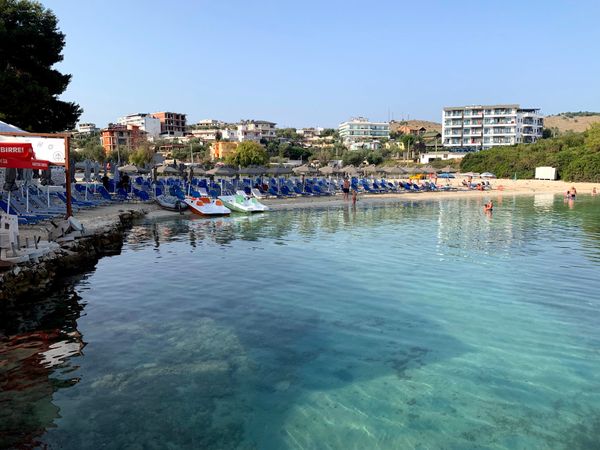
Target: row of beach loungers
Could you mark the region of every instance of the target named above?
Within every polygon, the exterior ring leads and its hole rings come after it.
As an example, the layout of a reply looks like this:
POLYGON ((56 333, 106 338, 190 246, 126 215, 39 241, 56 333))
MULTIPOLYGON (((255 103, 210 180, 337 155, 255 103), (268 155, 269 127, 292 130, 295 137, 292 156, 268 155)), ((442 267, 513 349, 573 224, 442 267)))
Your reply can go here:
MULTIPOLYGON (((115 186, 111 179, 106 187, 99 183, 77 183, 72 186, 72 205, 73 211, 95 208, 109 204, 129 202, 133 201, 144 202, 152 201, 155 196, 167 193, 183 199, 185 195, 217 197, 221 195, 243 194, 260 198, 280 198, 304 196, 330 196, 342 193, 343 180, 322 178, 293 178, 219 179, 193 178, 190 183, 180 178, 160 178, 155 182, 145 177, 133 177, 129 186, 115 186)), ((17 214, 20 224, 32 224, 64 216, 66 212, 66 195, 63 188, 53 187, 49 189, 36 184, 20 185, 18 190, 11 192, 9 208, 7 192, 2 193, 0 200, 0 211, 17 214)), ((378 194, 383 193, 415 192, 457 190, 448 186, 440 186, 427 181, 417 184, 407 181, 388 181, 384 179, 355 178, 351 178, 351 189, 360 193, 378 194)))

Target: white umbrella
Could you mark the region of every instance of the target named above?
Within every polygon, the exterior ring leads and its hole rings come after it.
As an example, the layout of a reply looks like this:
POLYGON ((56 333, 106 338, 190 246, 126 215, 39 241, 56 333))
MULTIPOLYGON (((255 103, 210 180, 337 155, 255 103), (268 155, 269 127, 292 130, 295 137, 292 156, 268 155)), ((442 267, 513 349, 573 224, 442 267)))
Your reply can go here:
POLYGON ((493 173, 487 172, 485 172, 480 175, 481 178, 496 178, 496 177, 493 173))

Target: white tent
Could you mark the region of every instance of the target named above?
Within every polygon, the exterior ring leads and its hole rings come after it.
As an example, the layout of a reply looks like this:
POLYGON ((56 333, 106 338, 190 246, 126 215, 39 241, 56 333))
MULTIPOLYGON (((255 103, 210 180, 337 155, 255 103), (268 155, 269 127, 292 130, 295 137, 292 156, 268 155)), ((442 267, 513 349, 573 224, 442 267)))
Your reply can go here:
POLYGON ((17 127, 7 123, 0 121, 0 132, 25 132, 25 131, 17 127))

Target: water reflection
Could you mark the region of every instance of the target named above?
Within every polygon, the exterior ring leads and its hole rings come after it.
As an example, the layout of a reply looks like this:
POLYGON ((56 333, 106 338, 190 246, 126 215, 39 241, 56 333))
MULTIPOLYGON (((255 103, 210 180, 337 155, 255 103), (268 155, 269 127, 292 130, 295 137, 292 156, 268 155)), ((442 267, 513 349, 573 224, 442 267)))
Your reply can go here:
POLYGON ((0 401, 0 448, 24 447, 36 444, 36 439, 53 426, 54 421, 59 417, 59 408, 52 403, 54 394, 57 390, 71 387, 80 380, 76 377, 70 376, 70 372, 77 368, 71 358, 80 355, 85 344, 81 335, 77 329, 77 321, 83 308, 79 301, 80 297, 71 290, 67 290, 49 298, 31 303, 0 305, 0 401))

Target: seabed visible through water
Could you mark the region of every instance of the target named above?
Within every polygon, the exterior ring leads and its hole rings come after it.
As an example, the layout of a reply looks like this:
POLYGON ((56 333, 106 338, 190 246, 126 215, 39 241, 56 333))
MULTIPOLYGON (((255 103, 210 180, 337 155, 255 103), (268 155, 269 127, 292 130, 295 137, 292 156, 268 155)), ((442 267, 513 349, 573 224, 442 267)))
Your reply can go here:
POLYGON ((302 209, 208 220, 185 217, 163 220, 141 220, 128 232, 122 254, 102 259, 93 271, 66 281, 60 292, 28 304, 1 306, 0 351, 0 447, 34 446, 65 449, 180 448, 302 449, 511 448, 585 449, 597 447, 600 430, 600 199, 583 196, 570 206, 557 196, 505 197, 490 217, 481 212, 484 199, 413 201, 393 205, 302 209))

